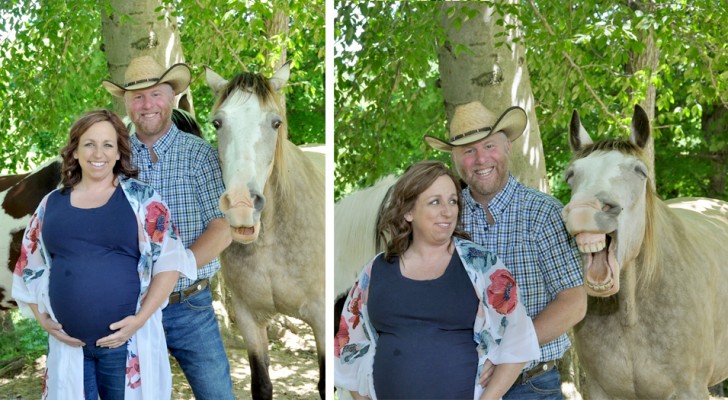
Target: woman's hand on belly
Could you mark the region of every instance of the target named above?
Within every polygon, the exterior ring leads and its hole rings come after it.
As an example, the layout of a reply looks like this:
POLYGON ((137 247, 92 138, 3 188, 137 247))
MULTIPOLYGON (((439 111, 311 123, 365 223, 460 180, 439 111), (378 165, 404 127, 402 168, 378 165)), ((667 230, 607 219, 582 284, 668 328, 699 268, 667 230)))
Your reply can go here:
POLYGON ((146 322, 134 314, 119 321, 113 323, 109 326, 112 331, 117 331, 112 334, 97 340, 96 345, 100 347, 116 348, 125 344, 137 330, 146 322))
POLYGON ((36 319, 41 327, 50 335, 62 342, 72 347, 80 347, 86 344, 80 340, 70 336, 62 330, 62 325, 52 319, 49 313, 39 313, 36 304, 30 304, 31 309, 35 315, 36 319))

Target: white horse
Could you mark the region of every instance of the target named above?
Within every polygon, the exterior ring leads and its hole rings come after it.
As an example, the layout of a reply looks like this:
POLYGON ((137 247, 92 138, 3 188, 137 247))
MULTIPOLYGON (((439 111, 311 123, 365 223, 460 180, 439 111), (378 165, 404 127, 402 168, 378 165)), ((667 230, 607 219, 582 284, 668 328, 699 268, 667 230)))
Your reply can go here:
POLYGON ((335 297, 345 296, 353 285, 366 262, 384 248, 377 249, 376 227, 381 210, 390 189, 396 183, 397 177, 393 175, 388 175, 381 179, 373 186, 352 193, 338 201, 334 208, 334 235, 335 239, 334 260, 335 271, 334 288, 335 297))
POLYGON ((287 63, 269 79, 254 73, 242 73, 229 82, 208 68, 206 74, 208 84, 217 97, 212 120, 218 135, 218 145, 226 191, 220 199, 220 206, 233 232, 234 243, 221 254, 222 274, 232 294, 233 307, 246 344, 251 368, 252 394, 255 399, 272 398, 272 386, 268 372, 269 360, 266 326, 275 314, 281 313, 303 320, 312 327, 316 341, 320 375, 318 387, 320 395, 324 399, 325 311, 324 199, 325 191, 322 154, 313 152, 304 152, 287 140, 287 124, 279 93, 289 78, 289 67, 287 63))
POLYGON ((564 175, 572 190, 572 198, 562 212, 568 231, 575 236, 583 257, 585 286, 590 297, 586 318, 574 328, 577 353, 587 375, 587 387, 591 399, 708 399, 708 387, 728 378, 728 330, 726 326, 728 309, 728 202, 702 198, 677 199, 663 203, 654 193, 642 150, 650 135, 649 121, 644 111, 637 105, 633 118, 631 141, 609 140, 593 143, 582 126, 577 112, 573 112, 569 141, 576 155, 564 175))

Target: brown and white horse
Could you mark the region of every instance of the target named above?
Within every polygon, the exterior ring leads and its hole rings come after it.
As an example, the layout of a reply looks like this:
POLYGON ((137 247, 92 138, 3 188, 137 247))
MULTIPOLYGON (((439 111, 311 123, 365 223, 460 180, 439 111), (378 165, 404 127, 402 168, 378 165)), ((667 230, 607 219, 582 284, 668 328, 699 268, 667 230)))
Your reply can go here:
POLYGON ((570 129, 570 143, 576 155, 564 174, 573 196, 562 212, 568 231, 575 236, 583 256, 585 285, 590 296, 586 318, 574 328, 578 357, 587 374, 587 387, 591 399, 708 399, 708 388, 728 377, 728 328, 728 262, 728 203, 707 198, 686 198, 663 202, 654 193, 643 151, 650 134, 648 116, 636 105, 632 123, 631 140, 604 140, 594 144, 582 126, 577 111, 573 113, 570 129))
POLYGON ((322 154, 304 152, 287 140, 287 126, 279 92, 288 80, 289 68, 287 63, 269 79, 258 74, 242 73, 228 82, 210 69, 206 72, 208 84, 218 97, 211 117, 218 134, 218 146, 226 191, 220 199, 220 205, 233 231, 233 244, 221 254, 222 272, 227 286, 231 291, 236 317, 247 347, 251 371, 251 388, 254 399, 272 398, 272 387, 268 371, 269 360, 266 327, 273 315, 280 313, 301 319, 312 327, 316 341, 320 372, 319 393, 324 399, 325 311, 325 228, 324 224, 325 194, 322 154), (308 157, 317 157, 319 161, 313 161, 308 157))
POLYGON ((60 184, 60 158, 54 158, 32 172, 28 174, 10 175, 0 177, 0 263, 4 264, 0 268, 0 311, 18 307, 11 297, 12 275, 15 265, 20 253, 20 247, 24 231, 31 216, 44 196, 60 184))

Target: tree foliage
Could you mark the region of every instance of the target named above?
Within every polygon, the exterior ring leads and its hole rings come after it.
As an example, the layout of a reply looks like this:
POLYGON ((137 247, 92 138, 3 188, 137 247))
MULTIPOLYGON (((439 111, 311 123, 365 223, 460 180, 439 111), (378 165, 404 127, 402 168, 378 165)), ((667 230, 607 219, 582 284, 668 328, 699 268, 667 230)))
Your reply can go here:
POLYGON ((568 199, 568 190, 562 182, 560 174, 570 156, 565 139, 570 113, 577 108, 586 128, 599 136, 627 136, 633 106, 643 100, 648 83, 654 84, 657 90, 655 116, 652 132, 655 138, 655 168, 658 193, 667 198, 692 195, 726 198, 725 186, 720 192, 708 190, 711 177, 711 159, 728 149, 725 145, 726 131, 711 133, 704 131, 701 121, 706 107, 726 108, 728 76, 725 72, 728 53, 723 38, 726 33, 727 16, 722 4, 711 1, 671 2, 667 5, 660 4, 647 14, 639 2, 582 2, 576 5, 532 1, 521 13, 529 50, 528 57, 547 159, 554 193, 563 200, 568 199), (630 53, 639 53, 645 49, 640 33, 653 28, 660 54, 659 65, 656 71, 627 71, 630 53))
MULTIPOLYGON (((104 45, 101 32, 101 13, 115 13, 108 0, 62 2, 15 0, 2 3, 0 10, 0 150, 4 155, 0 165, 0 171, 11 172, 26 170, 56 154, 65 141, 71 124, 78 115, 91 108, 111 108, 111 97, 100 85, 101 80, 109 76, 104 54, 104 45)), ((283 47, 292 63, 290 86, 286 93, 290 139, 296 143, 324 142, 324 89, 325 9, 322 1, 284 1, 250 2, 239 0, 213 0, 203 1, 169 0, 158 10, 160 19, 173 14, 178 21, 186 62, 191 66, 193 74, 191 87, 198 120, 202 125, 208 139, 214 140, 214 132, 208 121, 213 98, 205 83, 203 66, 208 65, 229 79, 239 72, 249 70, 270 75, 283 47), (283 7, 289 17, 289 35, 269 40, 266 34, 266 22, 278 7, 283 7)), ((133 22, 133 16, 121 14, 120 18, 133 22)))
MULTIPOLYGON (((565 202, 570 194, 560 175, 570 157, 566 135, 572 110, 577 109, 586 128, 596 136, 626 136, 634 105, 643 100, 648 83, 656 86, 657 94, 654 125, 657 191, 665 198, 694 195, 728 198, 725 186, 728 146, 728 112, 728 51, 725 41, 728 18, 724 3, 710 0, 660 2, 647 9, 641 1, 605 2, 601 1, 567 2, 528 0, 514 4, 486 1, 502 13, 517 16, 521 26, 503 26, 507 29, 522 29, 526 53, 552 193, 565 202), (649 30, 653 31, 660 56, 657 71, 642 70, 629 71, 630 58, 645 50, 644 36, 649 30)), ((438 6, 422 2, 374 3, 336 2, 337 17, 335 26, 336 126, 336 195, 340 196, 354 188, 371 184, 384 174, 398 172, 412 161, 440 156, 422 146, 421 137, 425 132, 445 136, 442 97, 437 87, 437 45, 443 38, 437 23, 438 6)))
POLYGON ((335 177, 335 189, 337 197, 353 188, 371 185, 380 177, 389 173, 397 173, 414 161, 422 158, 426 150, 421 138, 425 134, 440 134, 445 124, 445 112, 437 85, 437 38, 444 37, 437 22, 437 5, 432 2, 391 3, 385 2, 337 2, 335 22, 335 134, 334 139, 336 164, 335 177))

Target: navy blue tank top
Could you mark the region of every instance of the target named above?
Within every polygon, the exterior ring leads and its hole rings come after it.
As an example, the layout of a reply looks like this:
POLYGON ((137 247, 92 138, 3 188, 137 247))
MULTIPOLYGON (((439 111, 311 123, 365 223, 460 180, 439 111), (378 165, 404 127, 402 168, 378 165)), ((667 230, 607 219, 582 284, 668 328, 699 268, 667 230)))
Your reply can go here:
POLYGON ((63 194, 59 191, 52 193, 48 200, 42 228, 44 243, 51 259, 51 265, 49 294, 52 308, 66 333, 93 346, 97 339, 112 334, 109 325, 135 313, 140 287, 137 265, 140 257, 136 216, 119 185, 107 203, 99 208, 84 209, 73 207, 70 201, 70 190, 63 194))
POLYGON ((443 275, 433 280, 413 280, 402 276, 399 265, 399 257, 393 257, 391 264, 385 261, 383 255, 378 256, 372 267, 368 303, 368 311, 372 325, 379 335, 373 368, 374 387, 378 398, 385 399, 473 399, 478 360, 476 345, 473 339, 473 328, 478 306, 478 298, 458 255, 455 251, 443 275))

